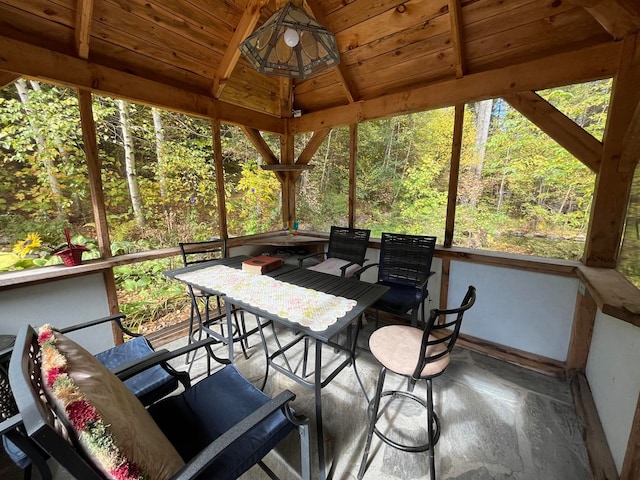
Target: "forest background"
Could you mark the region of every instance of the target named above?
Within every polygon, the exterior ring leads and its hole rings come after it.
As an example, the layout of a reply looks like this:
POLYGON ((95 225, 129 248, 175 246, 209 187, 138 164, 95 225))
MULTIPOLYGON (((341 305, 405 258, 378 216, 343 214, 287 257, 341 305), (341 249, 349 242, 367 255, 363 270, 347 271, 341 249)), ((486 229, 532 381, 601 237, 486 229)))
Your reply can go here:
MULTIPOLYGON (((577 260, 582 254, 596 175, 499 98, 466 105, 454 239, 454 246, 577 260)), ((198 241, 219 237, 211 125, 208 120, 94 95, 93 106, 113 255, 177 245, 181 241, 198 241)), ((77 97, 74 91, 21 78, 0 91, 0 271, 56 263, 50 251, 64 243, 64 227, 74 233, 73 241, 92 249, 84 258, 98 257, 77 97)), ((359 124, 355 226, 372 229, 372 238, 384 231, 434 235, 442 241, 444 234, 454 114, 453 107, 359 124)), ((231 237, 282 229, 279 183, 273 173, 259 168, 262 159, 239 128, 223 124, 222 135, 228 232, 231 237)), ((304 172, 297 185, 296 212, 301 229, 328 231, 330 226, 348 223, 349 131, 347 127, 333 129, 313 159, 314 169, 304 172)), ((164 279, 161 272, 180 260, 166 259, 115 268, 121 306, 134 325, 185 307, 184 290, 164 279)), ((604 130, 612 82, 601 81, 537 92, 600 141, 604 130)), ((640 286, 636 263, 639 233, 624 247, 620 270, 640 286)), ((279 138, 263 133, 273 152, 279 154, 279 138)), ((296 157, 301 152, 311 135, 296 137, 296 157)))

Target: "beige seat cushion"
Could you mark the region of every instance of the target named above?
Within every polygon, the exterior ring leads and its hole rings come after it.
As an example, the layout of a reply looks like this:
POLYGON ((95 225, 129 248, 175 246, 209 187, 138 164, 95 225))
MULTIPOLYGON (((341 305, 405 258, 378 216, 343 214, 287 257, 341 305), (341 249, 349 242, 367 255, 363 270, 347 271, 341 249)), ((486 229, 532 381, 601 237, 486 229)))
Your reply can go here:
POLYGON ((45 325, 40 330, 38 339, 42 350, 42 376, 46 391, 59 416, 76 442, 107 477, 119 479, 130 478, 167 479, 177 472, 185 463, 140 402, 119 379, 91 354, 69 338, 45 325))
MULTIPOLYGON (((388 369, 396 373, 407 376, 412 376, 418 363, 423 331, 415 327, 396 325, 381 327, 371 335, 369 342, 370 350, 377 360, 388 369)), ((442 372, 449 365, 451 355, 447 354, 435 362, 427 363, 421 373, 421 377, 433 376, 442 372)), ((447 350, 443 344, 438 344, 427 348, 426 356, 432 356, 447 350)), ((430 337, 431 341, 435 337, 430 337)))
MULTIPOLYGON (((342 259, 336 258, 328 258, 328 259, 307 269, 330 274, 332 275, 341 276, 342 274, 341 268, 351 262, 342 259)), ((350 278, 362 266, 355 264, 348 267, 345 273, 345 277, 350 278)))

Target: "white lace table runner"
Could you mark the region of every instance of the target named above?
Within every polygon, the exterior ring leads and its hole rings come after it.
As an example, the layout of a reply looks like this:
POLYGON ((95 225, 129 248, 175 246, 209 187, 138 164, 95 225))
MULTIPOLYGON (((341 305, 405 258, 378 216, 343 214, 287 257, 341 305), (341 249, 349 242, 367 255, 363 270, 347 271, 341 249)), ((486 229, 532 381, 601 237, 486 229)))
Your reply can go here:
POLYGON ((218 265, 194 271, 181 274, 174 276, 179 280, 221 292, 234 299, 304 326, 316 331, 323 331, 343 316, 357 304, 355 300, 344 298, 279 281, 269 276, 246 272, 238 269, 218 265))

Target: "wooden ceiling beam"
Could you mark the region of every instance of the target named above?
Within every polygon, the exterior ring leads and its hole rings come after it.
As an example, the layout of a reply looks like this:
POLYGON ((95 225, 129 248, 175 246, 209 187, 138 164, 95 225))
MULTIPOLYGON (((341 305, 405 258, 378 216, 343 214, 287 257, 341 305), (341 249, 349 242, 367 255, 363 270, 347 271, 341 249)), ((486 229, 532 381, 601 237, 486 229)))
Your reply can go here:
POLYGON ((640 31, 640 3, 636 0, 568 0, 573 4, 585 8, 603 28, 617 40, 640 31))
POLYGON ((20 76, 10 72, 0 71, 0 89, 1 89, 7 86, 12 83, 19 78, 20 78, 20 76))
POLYGON ((594 172, 598 173, 602 155, 603 144, 535 92, 530 91, 517 93, 512 95, 503 97, 509 104, 532 122, 594 172))
POLYGON ((484 99, 502 97, 523 91, 538 90, 610 77, 614 75, 617 70, 622 47, 620 42, 613 42, 576 51, 567 52, 511 66, 464 76, 460 79, 447 80, 436 84, 416 88, 409 91, 391 94, 369 100, 363 100, 350 105, 335 107, 307 114, 289 121, 289 127, 292 133, 305 132, 381 118, 450 106, 484 99))
POLYGON ((241 125, 282 135, 285 125, 280 118, 215 99, 203 94, 187 91, 152 80, 143 78, 81 59, 49 50, 5 37, 0 36, 0 69, 20 75, 38 78, 57 84, 79 89, 84 89, 115 98, 119 98, 201 117, 219 120, 226 123, 241 125))
POLYGON ((253 31, 260 17, 261 10, 269 0, 249 0, 242 16, 229 42, 219 66, 214 77, 212 87, 212 94, 214 98, 220 98, 221 94, 239 59, 241 53, 238 47, 253 31))
POLYGON ((75 43, 76 51, 79 57, 84 59, 88 59, 89 55, 90 29, 94 2, 91 0, 78 0, 76 12, 75 39, 75 43))
POLYGON ((466 72, 466 64, 465 66, 466 57, 464 51, 464 42, 462 24, 462 13, 459 0, 448 0, 448 4, 451 29, 451 41, 452 41, 455 58, 455 62, 456 78, 460 78, 464 76, 466 72))
MULTIPOLYGON (((359 100, 359 97, 357 91, 347 67, 343 61, 341 60, 339 64, 334 68, 335 74, 342 88, 349 103, 353 103, 359 100)), ((307 4, 311 12, 310 12, 321 25, 325 26, 327 25, 327 21, 321 9, 317 0, 307 0, 307 4)))

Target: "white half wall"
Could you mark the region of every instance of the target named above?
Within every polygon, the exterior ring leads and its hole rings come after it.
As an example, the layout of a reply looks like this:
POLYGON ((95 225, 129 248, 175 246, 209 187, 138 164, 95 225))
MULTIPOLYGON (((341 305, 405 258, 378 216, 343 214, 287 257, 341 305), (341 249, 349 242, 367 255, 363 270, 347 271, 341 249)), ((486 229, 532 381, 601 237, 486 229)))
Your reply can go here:
MULTIPOLYGON (((0 334, 10 334, 15 335, 22 326, 30 324, 35 327, 47 323, 59 328, 70 326, 110 315, 102 272, 38 284, 0 291, 0 334)), ((111 324, 105 324, 68 335, 94 354, 114 346, 111 324)))
POLYGON ((597 409, 618 473, 621 471, 640 392, 640 328, 605 314, 598 310, 596 316, 590 350, 586 368, 586 374, 597 409))
POLYGON ((449 307, 459 306, 470 284, 477 288, 477 302, 465 316, 461 329, 462 333, 502 345, 561 361, 566 361, 571 332, 579 281, 574 278, 507 268, 456 261, 451 261, 448 297, 449 307))

